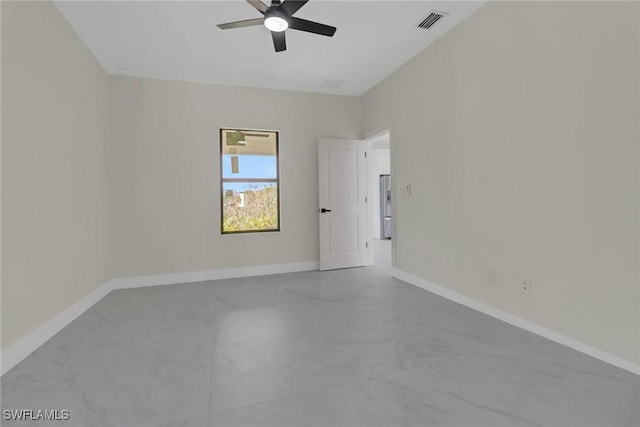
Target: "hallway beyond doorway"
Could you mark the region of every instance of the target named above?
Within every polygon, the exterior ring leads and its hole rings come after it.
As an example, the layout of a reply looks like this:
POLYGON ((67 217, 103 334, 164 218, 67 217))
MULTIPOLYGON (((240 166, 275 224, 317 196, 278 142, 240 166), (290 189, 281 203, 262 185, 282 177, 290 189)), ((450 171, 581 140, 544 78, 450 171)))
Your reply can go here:
POLYGON ((392 241, 389 239, 373 239, 374 259, 374 264, 376 267, 388 269, 390 270, 392 266, 392 241))

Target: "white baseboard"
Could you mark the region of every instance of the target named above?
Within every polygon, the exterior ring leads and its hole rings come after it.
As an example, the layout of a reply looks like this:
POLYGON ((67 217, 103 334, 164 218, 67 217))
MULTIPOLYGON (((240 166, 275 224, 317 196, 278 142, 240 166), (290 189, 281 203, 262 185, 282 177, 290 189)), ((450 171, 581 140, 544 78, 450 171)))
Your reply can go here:
POLYGON ((3 350, 1 356, 1 366, 3 375, 30 354, 65 327, 105 296, 112 290, 109 283, 106 283, 55 316, 40 326, 30 332, 3 350))
POLYGON ((266 275, 275 274, 296 272, 318 270, 320 264, 316 261, 309 261, 309 262, 243 267, 227 269, 220 269, 201 271, 168 274, 148 276, 142 276, 114 279, 109 282, 113 289, 125 289, 152 286, 182 283, 190 283, 203 281, 266 275))
POLYGON ((110 281, 112 289, 123 289, 152 286, 182 283, 190 283, 203 281, 266 275, 275 274, 317 270, 319 269, 319 262, 315 261, 308 262, 268 265, 233 268, 168 274, 148 276, 142 276, 114 279, 110 281))
POLYGON ((255 266, 227 269, 221 269, 202 271, 113 279, 98 288, 86 296, 12 344, 2 351, 0 356, 1 374, 3 375, 92 306, 113 290, 122 289, 194 282, 275 274, 318 270, 320 264, 316 261, 273 265, 255 266))
POLYGON ((591 346, 529 321, 503 311, 474 299, 393 267, 392 272, 393 277, 475 310, 560 344, 640 376, 640 366, 631 362, 591 346))

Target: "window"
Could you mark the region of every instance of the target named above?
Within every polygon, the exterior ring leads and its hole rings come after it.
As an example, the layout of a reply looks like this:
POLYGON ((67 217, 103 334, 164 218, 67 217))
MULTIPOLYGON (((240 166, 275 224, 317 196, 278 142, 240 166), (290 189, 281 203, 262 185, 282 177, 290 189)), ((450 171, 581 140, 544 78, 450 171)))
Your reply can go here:
POLYGON ((278 151, 279 133, 275 131, 242 130, 234 129, 221 129, 220 141, 221 151, 220 161, 221 179, 221 230, 222 234, 274 231, 280 231, 279 201, 279 174, 278 151))

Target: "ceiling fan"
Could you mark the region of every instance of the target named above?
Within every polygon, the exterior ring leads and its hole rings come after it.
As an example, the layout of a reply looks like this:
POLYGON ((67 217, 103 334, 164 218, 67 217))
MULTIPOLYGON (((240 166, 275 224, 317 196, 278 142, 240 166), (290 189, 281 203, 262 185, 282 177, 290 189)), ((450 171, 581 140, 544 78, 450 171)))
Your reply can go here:
POLYGON ((272 0, 270 7, 259 0, 245 0, 261 13, 265 16, 260 18, 238 21, 216 25, 222 29, 229 29, 253 26, 263 25, 271 32, 276 53, 286 50, 285 30, 288 28, 331 37, 335 34, 336 28, 334 27, 299 18, 293 16, 298 10, 308 2, 308 0, 272 0))

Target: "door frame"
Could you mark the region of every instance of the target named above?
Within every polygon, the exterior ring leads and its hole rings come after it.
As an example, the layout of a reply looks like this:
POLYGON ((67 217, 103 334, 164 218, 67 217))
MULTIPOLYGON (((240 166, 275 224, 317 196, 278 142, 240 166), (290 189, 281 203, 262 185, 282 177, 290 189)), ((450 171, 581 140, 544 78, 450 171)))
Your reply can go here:
MULTIPOLYGON (((371 143, 385 135, 388 135, 390 160, 390 173, 393 177, 393 169, 391 136, 391 129, 385 129, 372 134, 365 139, 366 150, 367 154, 366 162, 367 174, 367 198, 371 203, 375 198, 372 189, 378 182, 371 182, 372 177, 373 157, 370 155, 374 149, 371 143)), ((371 205, 367 206, 367 239, 369 243, 367 254, 367 265, 374 265, 374 231, 372 227, 374 220, 371 205)), ((395 259, 394 241, 395 233, 395 203, 392 203, 392 237, 391 241, 392 251, 392 265, 395 265, 394 259, 395 259)), ((393 200, 395 200, 394 187, 392 178, 391 194, 393 200)))

